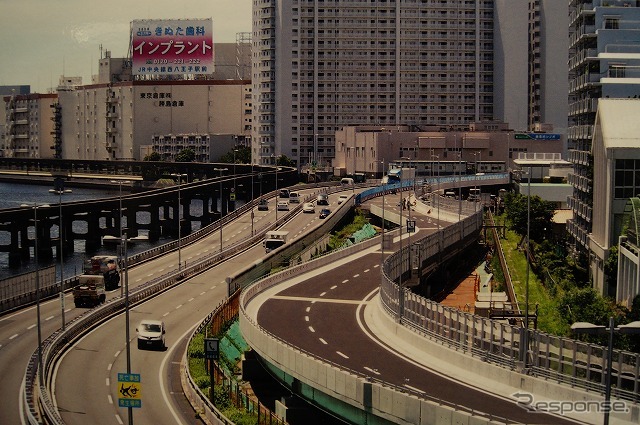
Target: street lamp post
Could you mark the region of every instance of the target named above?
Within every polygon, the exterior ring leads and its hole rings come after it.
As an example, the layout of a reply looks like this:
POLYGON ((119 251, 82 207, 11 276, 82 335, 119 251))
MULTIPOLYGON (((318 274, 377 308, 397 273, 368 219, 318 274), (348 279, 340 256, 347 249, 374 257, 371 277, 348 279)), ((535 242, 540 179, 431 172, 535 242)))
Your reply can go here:
POLYGON ((605 379, 605 397, 604 416, 603 425, 609 425, 609 416, 611 408, 610 397, 611 399, 611 381, 613 353, 613 343, 614 333, 640 335, 640 321, 635 321, 628 324, 615 327, 614 317, 609 317, 609 326, 607 327, 586 322, 577 322, 571 325, 572 332, 579 334, 592 334, 601 335, 608 334, 607 365, 605 379))
POLYGON ((437 155, 431 155, 432 163, 433 165, 433 159, 436 159, 438 169, 437 172, 437 187, 436 191, 432 191, 433 194, 434 192, 436 197, 437 203, 437 224, 438 232, 440 229, 440 210, 439 203, 440 205, 439 188, 440 167, 439 164, 439 156, 437 155))
MULTIPOLYGON (((126 348, 126 358, 127 374, 131 374, 131 363, 130 340, 130 327, 129 304, 128 266, 127 259, 128 254, 127 251, 127 233, 123 232, 121 236, 121 244, 123 256, 123 265, 125 296, 125 326, 126 348)), ((128 407, 128 424, 133 425, 133 418, 132 407, 128 407)))
MULTIPOLYGON (((110 183, 119 185, 119 230, 121 241, 123 237, 123 219, 122 196, 122 185, 132 183, 128 180, 110 180, 110 183)), ((125 256, 123 260, 124 253, 122 252, 123 248, 121 244, 121 263, 126 260, 125 256)), ((122 297, 124 296, 123 289, 124 291, 123 285, 120 285, 120 296, 122 297)), ((123 272, 121 266, 121 279, 123 272)))
POLYGON ((226 168, 214 168, 214 171, 219 171, 220 173, 220 251, 222 254, 223 246, 223 232, 222 219, 223 199, 223 188, 222 183, 223 171, 228 171, 228 169, 226 168))
POLYGON ((178 272, 182 271, 181 270, 181 214, 182 209, 181 200, 181 181, 182 177, 186 177, 188 183, 188 175, 183 173, 174 173, 170 176, 178 178, 178 206, 177 210, 178 232, 178 272))
POLYGON ((40 386, 44 385, 43 375, 42 354, 42 336, 41 331, 40 308, 40 293, 38 249, 38 227, 37 210, 40 208, 49 208, 49 204, 36 205, 38 204, 31 205, 25 204, 21 204, 21 207, 28 208, 33 208, 34 214, 34 259, 35 263, 36 299, 37 325, 38 358, 38 370, 39 384, 40 386))
POLYGON ((59 252, 60 262, 60 294, 61 316, 61 327, 64 332, 66 327, 65 322, 65 311, 64 288, 64 274, 63 270, 64 266, 63 251, 63 233, 62 204, 62 193, 70 193, 73 191, 70 189, 65 190, 61 188, 58 192, 59 196, 59 232, 58 230, 60 253, 59 252))

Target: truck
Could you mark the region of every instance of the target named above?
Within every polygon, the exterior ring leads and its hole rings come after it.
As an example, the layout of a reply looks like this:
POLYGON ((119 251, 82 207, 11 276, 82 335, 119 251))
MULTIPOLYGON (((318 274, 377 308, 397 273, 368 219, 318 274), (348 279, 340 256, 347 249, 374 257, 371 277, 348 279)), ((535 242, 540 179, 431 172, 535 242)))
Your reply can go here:
POLYGON ((120 281, 120 277, 117 266, 117 256, 95 256, 85 261, 82 274, 78 277, 78 283, 73 289, 74 303, 76 307, 94 307, 106 301, 106 291, 116 289, 120 281))
POLYGON ((266 254, 273 250, 287 243, 287 239, 289 232, 287 231, 267 231, 265 234, 265 238, 263 244, 266 254))
POLYGON ((416 176, 416 172, 415 168, 405 167, 403 168, 395 168, 391 169, 387 172, 386 176, 383 176, 383 184, 388 184, 399 183, 403 181, 411 181, 415 180, 416 176))
POLYGON ((94 256, 85 261, 83 273, 85 275, 101 275, 104 279, 104 285, 106 290, 109 291, 118 288, 120 277, 117 266, 118 257, 116 256, 100 255, 102 256, 94 256))
POLYGON ((84 274, 79 276, 79 284, 73 288, 74 307, 94 307, 106 301, 105 285, 103 276, 97 275, 88 275, 84 274))

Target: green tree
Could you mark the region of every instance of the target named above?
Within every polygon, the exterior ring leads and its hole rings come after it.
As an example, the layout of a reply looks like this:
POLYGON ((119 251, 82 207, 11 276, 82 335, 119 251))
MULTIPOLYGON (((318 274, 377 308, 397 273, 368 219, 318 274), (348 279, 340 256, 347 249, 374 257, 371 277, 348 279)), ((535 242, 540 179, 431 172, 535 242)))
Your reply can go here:
POLYGON ((154 151, 144 157, 143 161, 161 161, 162 159, 161 155, 158 152, 154 151))
POLYGON ((608 257, 604 264, 604 271, 608 285, 613 286, 617 286, 618 257, 618 246, 616 245, 611 247, 608 257))
POLYGON ((289 158, 285 155, 280 155, 280 156, 276 158, 276 165, 292 167, 296 166, 295 165, 293 160, 289 158))
POLYGON ((251 164, 251 148, 244 146, 238 145, 230 151, 223 155, 219 158, 218 162, 225 163, 234 163, 234 159, 236 164, 251 164))
POLYGON ((194 150, 190 148, 186 148, 177 153, 175 161, 178 162, 193 162, 195 159, 196 155, 194 150))
POLYGON ((511 223, 512 227, 519 235, 527 235, 527 224, 529 223, 530 230, 529 233, 532 240, 537 241, 543 241, 552 228, 552 220, 555 209, 554 203, 542 200, 539 196, 532 196, 529 203, 527 197, 521 194, 509 193, 505 199, 506 214, 507 218, 511 223))
POLYGON ((618 316, 615 313, 615 305, 609 300, 602 297, 591 287, 585 288, 573 288, 566 292, 560 299, 560 310, 568 325, 577 322, 587 322, 599 325, 608 325, 608 319, 612 316, 618 316))

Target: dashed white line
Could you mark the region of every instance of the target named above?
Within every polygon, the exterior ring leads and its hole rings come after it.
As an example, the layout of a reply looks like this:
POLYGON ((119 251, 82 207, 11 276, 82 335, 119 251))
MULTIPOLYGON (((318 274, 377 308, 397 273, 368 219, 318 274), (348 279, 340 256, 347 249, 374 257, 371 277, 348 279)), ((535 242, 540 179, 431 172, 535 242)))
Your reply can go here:
POLYGON ((377 264, 373 266, 375 267, 373 268, 376 268, 380 266, 377 264))
POLYGON ((106 386, 110 386, 110 379, 108 376, 105 381, 106 381, 106 386))
POLYGON ((353 276, 353 278, 357 278, 361 275, 359 274, 357 274, 353 276))
POLYGON ((311 307, 309 307, 311 306, 307 307, 305 311, 308 313, 310 311, 311 307))
POLYGON ((123 421, 122 420, 118 414, 115 415, 116 419, 120 425, 123 425, 123 421))
POLYGON ((137 278, 135 282, 139 282, 143 279, 142 278, 138 278, 138 280, 137 278))
POLYGON ((339 351, 336 351, 336 353, 346 359, 349 359, 349 357, 343 353, 339 351))
POLYGON ((322 338, 319 338, 319 341, 325 345, 329 344, 322 338))
POLYGON ((27 326, 27 330, 33 329, 36 325, 37 324, 33 324, 28 327, 27 326))
POLYGON ((118 351, 114 354, 114 357, 118 357, 120 355, 121 351, 120 350, 118 351))
POLYGON ((330 289, 332 289, 332 290, 337 288, 337 285, 332 286, 330 289))
POLYGON ((315 333, 315 331, 313 327, 309 326, 308 329, 313 333, 315 333))
POLYGON ((109 363, 108 367, 107 368, 108 371, 111 371, 113 364, 114 363, 109 363))
POLYGON ((171 313, 167 312, 165 313, 164 313, 162 317, 165 317, 171 313))
POLYGON ((15 334, 11 336, 10 335, 9 340, 12 340, 19 336, 19 334, 15 334))
POLYGON ((194 298, 191 298, 187 301, 190 302, 194 300, 194 298))
POLYGON ((212 290, 216 288, 218 286, 216 285, 212 286, 210 289, 212 290))
POLYGON ((199 294, 201 296, 207 293, 205 292, 207 291, 204 291, 199 294))
POLYGON ((113 404, 113 400, 111 395, 108 395, 108 400, 109 404, 113 404))
POLYGON ((54 318, 54 316, 50 316, 46 318, 45 321, 48 321, 54 318))
POLYGON ((366 269, 365 268, 364 273, 368 273, 370 270, 371 269, 366 269))
POLYGON ((63 311, 68 312, 69 312, 73 309, 70 308, 63 311))
POLYGON ((342 283, 346 283, 350 280, 346 279, 342 281, 342 283))
POLYGON ((381 373, 376 370, 365 366, 364 369, 368 371, 377 375, 381 375, 379 374, 381 373))
POLYGON ((182 304, 179 305, 175 307, 176 310, 182 307, 184 305, 182 304))
POLYGON ((307 316, 305 316, 304 319, 307 323, 309 321, 309 317, 307 316))
POLYGON ((322 297, 327 294, 325 293, 327 292, 323 292, 318 296, 322 297))
POLYGON ((154 275, 154 273, 151 273, 146 276, 149 277, 150 277, 154 275))

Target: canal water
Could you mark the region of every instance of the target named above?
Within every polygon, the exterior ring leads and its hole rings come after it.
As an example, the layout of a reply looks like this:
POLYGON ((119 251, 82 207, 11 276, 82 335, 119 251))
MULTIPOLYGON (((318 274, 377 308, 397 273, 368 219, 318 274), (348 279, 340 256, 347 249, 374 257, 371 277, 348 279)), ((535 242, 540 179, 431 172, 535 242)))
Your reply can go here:
MULTIPOLYGON (((66 193, 60 196, 49 192, 53 185, 37 185, 0 182, 0 208, 19 208, 22 204, 35 205, 47 204, 54 208, 58 206, 61 197, 63 203, 67 202, 98 199, 119 196, 119 191, 117 187, 111 190, 92 188, 71 188, 71 193, 66 193)), ((83 261, 93 255, 102 254, 117 255, 118 246, 116 244, 104 246, 95 252, 85 253, 84 241, 76 241, 74 245, 74 252, 65 256, 63 272, 65 279, 81 272, 83 261)), ((13 276, 35 270, 35 262, 33 258, 18 268, 10 268, 8 262, 8 253, 0 251, 0 280, 13 276)), ((171 241, 171 238, 162 238, 158 241, 153 243, 141 241, 128 245, 128 254, 134 254, 171 241)), ((57 272, 58 280, 60 275, 60 261, 57 255, 55 246, 52 260, 40 262, 40 267, 46 267, 55 264, 57 272)), ((191 213, 196 216, 201 214, 202 207, 201 203, 194 202, 191 207, 191 213)), ((86 233, 85 223, 80 222, 74 222, 74 231, 81 233, 86 233)), ((10 236, 9 232, 0 232, 0 244, 8 244, 10 236)), ((57 226, 53 226, 52 231, 52 236, 57 238, 57 226)), ((33 237, 33 227, 30 228, 29 238, 33 237)), ((194 223, 194 230, 197 230, 198 223, 194 223)), ((243 203, 238 202, 237 208, 243 203)))

